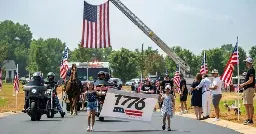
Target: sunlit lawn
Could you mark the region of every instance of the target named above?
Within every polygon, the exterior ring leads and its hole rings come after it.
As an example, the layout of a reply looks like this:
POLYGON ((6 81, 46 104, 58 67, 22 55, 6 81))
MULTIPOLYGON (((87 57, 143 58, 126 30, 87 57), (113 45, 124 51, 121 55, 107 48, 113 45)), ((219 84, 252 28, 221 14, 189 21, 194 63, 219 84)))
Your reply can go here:
MULTIPOLYGON (((0 90, 0 112, 3 112, 16 111, 16 98, 17 97, 13 96, 14 92, 13 88, 13 84, 5 83, 3 83, 3 87, 1 92, 0 90)), ((20 93, 19 91, 17 98, 18 101, 17 105, 18 103, 17 111, 21 111, 23 109, 24 103, 24 94, 22 89, 22 85, 20 83, 20 93)))

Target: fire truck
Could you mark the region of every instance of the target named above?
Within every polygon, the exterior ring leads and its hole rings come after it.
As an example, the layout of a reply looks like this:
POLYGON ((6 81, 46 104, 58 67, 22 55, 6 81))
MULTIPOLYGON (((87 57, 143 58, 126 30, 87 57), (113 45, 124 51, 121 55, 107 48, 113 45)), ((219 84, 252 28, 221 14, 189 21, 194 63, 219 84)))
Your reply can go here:
POLYGON ((82 83, 86 81, 93 81, 97 79, 97 75, 99 71, 102 71, 110 73, 109 62, 99 62, 95 61, 93 62, 69 62, 68 64, 69 70, 72 66, 72 64, 76 64, 78 73, 78 77, 81 82, 82 80, 82 83))

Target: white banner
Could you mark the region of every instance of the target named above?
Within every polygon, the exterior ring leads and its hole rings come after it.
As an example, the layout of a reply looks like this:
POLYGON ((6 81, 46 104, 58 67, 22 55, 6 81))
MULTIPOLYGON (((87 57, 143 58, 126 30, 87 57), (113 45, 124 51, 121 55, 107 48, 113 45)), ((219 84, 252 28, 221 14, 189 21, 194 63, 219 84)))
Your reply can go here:
POLYGON ((154 94, 148 94, 132 93, 120 90, 109 89, 106 96, 100 116, 107 117, 123 118, 127 119, 143 121, 147 121, 150 122, 154 108, 157 102, 158 95, 154 94))

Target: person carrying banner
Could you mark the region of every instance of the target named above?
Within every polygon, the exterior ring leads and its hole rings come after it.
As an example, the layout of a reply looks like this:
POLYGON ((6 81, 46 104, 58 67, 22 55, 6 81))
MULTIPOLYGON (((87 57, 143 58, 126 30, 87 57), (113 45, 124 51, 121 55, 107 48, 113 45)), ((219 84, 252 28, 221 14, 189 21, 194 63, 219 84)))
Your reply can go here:
POLYGON ((162 129, 165 130, 166 128, 166 118, 168 122, 168 129, 166 130, 171 131, 170 124, 171 126, 171 120, 169 119, 173 117, 173 113, 175 112, 175 100, 173 95, 171 93, 170 95, 171 87, 172 86, 168 85, 165 88, 165 94, 160 93, 160 102, 164 102, 163 103, 161 110, 163 118, 163 122, 162 129))
POLYGON ((248 119, 244 121, 244 125, 253 124, 253 116, 254 112, 253 101, 255 90, 255 70, 252 64, 253 62, 252 58, 249 57, 244 60, 248 69, 247 74, 246 72, 245 82, 240 85, 239 84, 239 88, 244 88, 243 95, 243 103, 246 109, 247 118, 248 119))
POLYGON ((204 74, 203 77, 202 81, 200 83, 196 88, 198 91, 202 86, 202 100, 203 114, 203 118, 201 119, 205 119, 209 118, 210 111, 211 97, 211 93, 209 88, 211 83, 211 81, 209 79, 207 74, 204 74))

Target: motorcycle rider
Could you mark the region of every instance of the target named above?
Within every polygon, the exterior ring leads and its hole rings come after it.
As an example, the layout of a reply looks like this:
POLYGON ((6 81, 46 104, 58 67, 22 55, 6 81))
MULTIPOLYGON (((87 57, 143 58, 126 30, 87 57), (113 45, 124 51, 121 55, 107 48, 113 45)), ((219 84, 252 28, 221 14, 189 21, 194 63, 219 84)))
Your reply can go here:
POLYGON ((96 80, 94 85, 96 86, 103 83, 99 82, 103 80, 104 80, 104 85, 106 83, 105 80, 105 73, 103 71, 99 71, 101 72, 98 72, 98 79, 96 80))
MULTIPOLYGON (((33 76, 32 80, 27 83, 26 85, 29 86, 44 86, 44 82, 41 76, 41 73, 40 72, 36 72, 31 76, 33 76)), ((28 97, 29 92, 26 91, 25 94, 25 101, 24 110, 21 111, 24 111, 27 107, 28 109, 29 103, 29 102, 30 101, 26 100, 27 95, 28 97)))
POLYGON ((54 91, 52 91, 56 94, 53 98, 53 99, 57 105, 57 109, 62 116, 66 115, 65 114, 65 112, 63 112, 62 108, 59 101, 56 90, 55 74, 53 72, 49 72, 47 75, 47 82, 46 87, 49 88, 54 88, 54 91))

